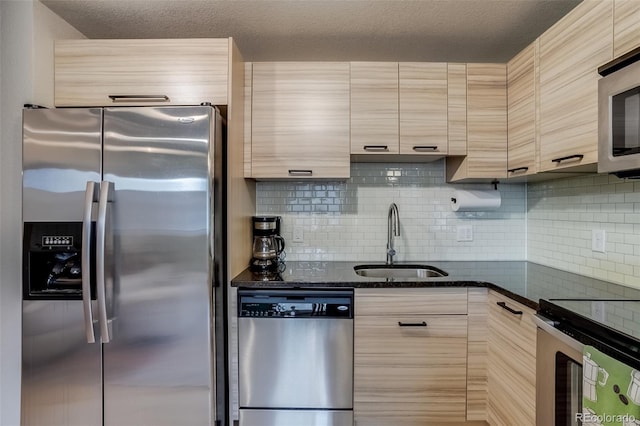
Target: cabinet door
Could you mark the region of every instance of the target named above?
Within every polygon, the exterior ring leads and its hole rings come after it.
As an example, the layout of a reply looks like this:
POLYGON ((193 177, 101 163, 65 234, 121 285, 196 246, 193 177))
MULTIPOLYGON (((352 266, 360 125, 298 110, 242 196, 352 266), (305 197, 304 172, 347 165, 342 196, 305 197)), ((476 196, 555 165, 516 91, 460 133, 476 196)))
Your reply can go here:
POLYGON ((598 67, 612 59, 613 50, 612 1, 587 1, 581 3, 540 37, 540 124, 540 172, 587 165, 594 169, 597 161, 598 125, 598 67))
POLYGON ((614 21, 613 25, 614 35, 614 58, 622 55, 640 46, 640 1, 636 0, 615 0, 614 7, 614 21))
POLYGON ((508 177, 523 176, 536 173, 536 95, 535 62, 537 42, 534 42, 518 54, 507 64, 508 98, 508 161, 507 169, 508 177))
POLYGON ((467 71, 467 153, 465 157, 447 157, 447 181, 491 180, 506 177, 507 159, 507 105, 506 64, 482 64, 470 63, 466 65, 467 71))
POLYGON ((129 40, 120 39, 116 40, 60 40, 55 43, 55 106, 94 106, 157 105, 171 104, 178 105, 198 105, 203 102, 221 105, 227 105, 229 57, 229 39, 175 39, 129 40), (111 96, 133 96, 138 98, 119 98, 112 100, 111 96))
POLYGON ((488 374, 488 423, 497 426, 536 426, 536 411, 535 407, 536 395, 536 327, 532 316, 536 313, 531 309, 518 303, 507 297, 492 291, 489 295, 489 311, 488 374), (514 314, 498 304, 503 302, 506 306, 523 314, 514 314))
POLYGON ((447 154, 448 130, 447 113, 448 103, 447 88, 448 82, 447 63, 399 63, 399 106, 400 128, 400 153, 404 154, 440 156, 447 154))
POLYGON ((465 421, 466 410, 467 320, 467 290, 463 288, 365 288, 355 289, 354 346, 354 414, 358 426, 419 425, 465 421))
POLYGON ((252 178, 348 178, 350 174, 349 136, 350 132, 350 89, 350 68, 348 62, 265 62, 253 64, 252 105, 252 178))
POLYGON ((398 62, 351 62, 351 154, 398 154, 398 62))
POLYGON ((467 87, 466 64, 462 63, 448 63, 448 73, 448 155, 454 156, 467 155, 467 87))
POLYGON ((464 422, 466 414, 467 315, 399 315, 395 316, 356 316, 354 326, 355 353, 354 358, 354 416, 358 426, 384 426, 395 425, 420 426, 434 422, 464 422), (422 324, 423 320, 426 326, 400 326, 399 323, 422 324))

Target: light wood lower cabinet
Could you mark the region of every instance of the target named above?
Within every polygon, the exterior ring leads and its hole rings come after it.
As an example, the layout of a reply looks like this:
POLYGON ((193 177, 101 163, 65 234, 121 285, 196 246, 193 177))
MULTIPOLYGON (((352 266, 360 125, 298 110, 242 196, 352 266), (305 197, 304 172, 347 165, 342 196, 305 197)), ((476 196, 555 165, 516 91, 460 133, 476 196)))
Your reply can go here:
POLYGON ((536 326, 532 319, 535 311, 501 294, 491 291, 489 295, 488 338, 488 423, 493 426, 536 426, 536 326), (511 312, 507 308, 517 312, 511 312))
POLYGON ((467 294, 466 289, 439 288, 435 289, 355 289, 354 346, 354 415, 357 426, 382 426, 397 425, 418 426, 440 423, 464 423, 466 418, 467 348, 467 318, 466 314, 467 294), (451 314, 443 314, 447 306, 451 314))

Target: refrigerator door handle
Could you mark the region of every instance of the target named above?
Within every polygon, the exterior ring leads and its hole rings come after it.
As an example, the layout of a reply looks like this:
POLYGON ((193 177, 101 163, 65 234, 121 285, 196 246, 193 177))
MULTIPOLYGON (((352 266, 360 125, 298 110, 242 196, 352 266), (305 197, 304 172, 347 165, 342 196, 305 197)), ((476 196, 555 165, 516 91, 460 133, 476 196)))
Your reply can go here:
POLYGON ((110 195, 113 186, 113 182, 102 181, 100 185, 100 194, 98 208, 98 212, 96 236, 96 284, 97 292, 98 312, 101 336, 102 343, 109 343, 111 339, 108 323, 106 300, 106 276, 105 271, 106 257, 106 240, 107 208, 108 204, 111 200, 110 195))
POLYGON ((91 300, 91 250, 92 240, 91 230, 92 220, 93 202, 97 201, 95 187, 97 182, 87 181, 85 195, 83 217, 81 262, 82 268, 82 296, 84 316, 84 321, 87 343, 95 343, 95 336, 93 326, 93 316, 91 300))

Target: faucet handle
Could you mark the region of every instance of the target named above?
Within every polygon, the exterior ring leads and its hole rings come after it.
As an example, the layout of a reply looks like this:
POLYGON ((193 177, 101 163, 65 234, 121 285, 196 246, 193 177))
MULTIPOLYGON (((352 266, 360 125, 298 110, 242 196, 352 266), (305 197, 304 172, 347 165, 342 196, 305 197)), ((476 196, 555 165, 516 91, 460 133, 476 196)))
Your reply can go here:
POLYGON ((395 249, 394 248, 390 248, 389 250, 388 248, 387 254, 391 256, 395 256, 397 253, 395 249))

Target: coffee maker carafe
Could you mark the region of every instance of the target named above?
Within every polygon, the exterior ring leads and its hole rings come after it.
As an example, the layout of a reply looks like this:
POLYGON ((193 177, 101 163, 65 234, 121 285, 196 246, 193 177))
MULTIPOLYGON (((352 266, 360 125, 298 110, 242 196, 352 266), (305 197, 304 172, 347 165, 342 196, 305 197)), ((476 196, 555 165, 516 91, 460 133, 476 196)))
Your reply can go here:
POLYGON ((284 257, 285 240, 280 236, 280 224, 281 218, 278 216, 254 216, 252 219, 253 238, 252 255, 250 266, 250 270, 254 272, 277 272, 283 261, 284 257))

